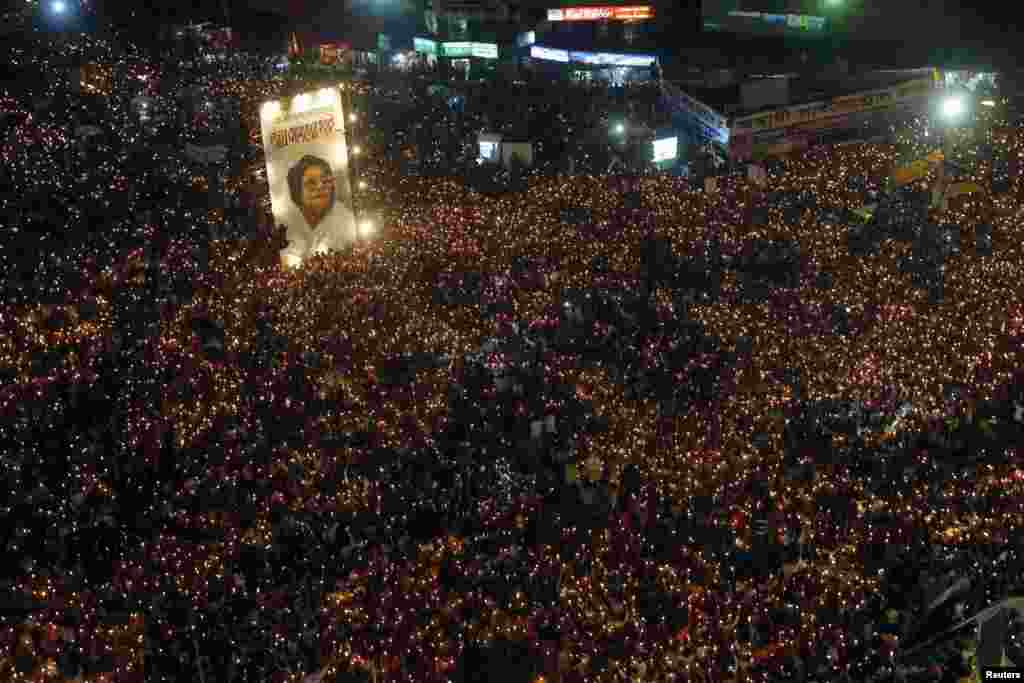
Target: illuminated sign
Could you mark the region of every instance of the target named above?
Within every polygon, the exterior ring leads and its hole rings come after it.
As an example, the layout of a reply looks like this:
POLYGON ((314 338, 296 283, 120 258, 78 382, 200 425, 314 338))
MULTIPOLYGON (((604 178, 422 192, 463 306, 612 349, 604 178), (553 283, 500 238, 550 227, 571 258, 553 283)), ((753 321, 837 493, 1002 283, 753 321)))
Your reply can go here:
POLYGON ((530 48, 530 54, 531 58, 542 60, 568 63, 569 59, 569 54, 567 50, 553 49, 535 45, 530 48))
POLYGON ((414 40, 414 50, 420 53, 433 55, 437 55, 437 43, 432 40, 416 37, 414 40))
POLYGON ((647 20, 653 18, 654 12, 652 6, 593 6, 591 7, 573 7, 548 10, 548 21, 600 21, 604 20, 625 21, 647 20))
POLYGON ((447 42, 442 44, 442 54, 447 57, 467 57, 471 55, 472 51, 472 42, 447 42))
POLYGON ((496 44, 478 43, 473 43, 471 49, 471 55, 475 57, 487 59, 498 59, 498 48, 496 44))
POLYGON ((653 147, 654 151, 653 158, 653 162, 657 162, 668 161, 676 159, 678 155, 678 137, 673 137, 653 140, 653 147))
POLYGON ((789 28, 794 31, 823 31, 826 26, 826 19, 822 17, 807 15, 785 14, 785 15, 754 12, 732 11, 727 14, 731 18, 747 19, 755 21, 759 20, 772 25, 789 28))
POLYGON ((448 42, 442 43, 442 52, 443 56, 455 58, 471 57, 475 57, 487 59, 497 59, 498 55, 498 48, 496 44, 488 43, 480 43, 464 41, 457 42, 448 42))
POLYGON ((650 66, 656 62, 655 57, 647 55, 637 55, 606 53, 601 53, 579 52, 574 51, 569 53, 569 61, 592 65, 626 66, 637 67, 645 67, 650 66))
POLYGON ((479 156, 478 159, 481 163, 487 162, 494 163, 500 162, 500 149, 503 135, 491 133, 478 133, 479 156))

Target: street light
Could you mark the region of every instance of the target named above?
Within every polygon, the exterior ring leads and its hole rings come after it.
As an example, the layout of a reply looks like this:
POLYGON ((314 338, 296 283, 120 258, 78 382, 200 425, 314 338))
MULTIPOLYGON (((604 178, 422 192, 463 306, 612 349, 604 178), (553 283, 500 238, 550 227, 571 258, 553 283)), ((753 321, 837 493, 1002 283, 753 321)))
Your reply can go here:
POLYGON ((942 103, 942 113, 944 118, 950 123, 955 123, 963 114, 966 108, 963 95, 955 94, 945 98, 942 103))

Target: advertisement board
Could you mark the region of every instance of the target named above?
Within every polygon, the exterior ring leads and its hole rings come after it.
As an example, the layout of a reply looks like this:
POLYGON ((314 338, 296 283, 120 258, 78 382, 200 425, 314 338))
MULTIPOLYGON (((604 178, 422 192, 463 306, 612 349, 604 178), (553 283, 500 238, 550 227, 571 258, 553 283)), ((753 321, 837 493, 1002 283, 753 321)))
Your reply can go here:
POLYGON ((591 65, 614 66, 649 67, 657 61, 654 56, 646 55, 584 52, 580 51, 570 51, 568 55, 569 61, 579 63, 591 65))
POLYGON ((479 155, 478 160, 482 163, 499 163, 501 160, 501 149, 502 135, 493 133, 479 133, 478 137, 479 155))
POLYGON ((471 56, 479 58, 490 59, 498 59, 498 47, 496 44, 484 43, 473 43, 471 49, 471 56))
POLYGON ((929 77, 904 83, 888 88, 869 91, 823 101, 789 107, 738 118, 734 121, 731 132, 730 153, 734 159, 743 160, 751 158, 757 147, 763 154, 775 143, 784 144, 789 148, 798 147, 824 132, 877 123, 896 111, 924 106, 934 91, 934 81, 929 77))
POLYGON ((433 55, 437 55, 438 53, 437 45, 436 41, 418 37, 413 38, 414 46, 414 51, 418 53, 433 55))
POLYGON ((656 139, 653 142, 653 155, 652 162, 657 163, 675 160, 678 156, 678 136, 666 137, 668 138, 656 139))
POLYGON ((509 167, 513 156, 518 157, 521 163, 528 168, 533 166, 533 145, 529 142, 503 142, 501 146, 501 154, 503 165, 507 168, 509 167))
POLYGON ((303 93, 288 100, 266 102, 261 109, 261 128, 272 211, 276 224, 285 224, 289 243, 280 253, 287 265, 297 265, 311 255, 341 248, 356 238, 342 103, 338 89, 326 88, 316 92, 303 93))
POLYGON ((496 44, 490 43, 481 43, 465 41, 455 41, 442 43, 442 56, 453 58, 475 57, 487 59, 497 59, 498 55, 498 48, 496 44))
POLYGON ((548 21, 636 21, 652 19, 655 13, 652 6, 643 5, 641 6, 599 6, 571 7, 548 10, 548 21))
POLYGON ((569 54, 567 50, 555 49, 535 45, 530 47, 530 57, 535 59, 565 63, 569 62, 569 54))
POLYGON ((831 30, 826 16, 804 14, 805 5, 799 0, 705 0, 702 4, 702 21, 704 30, 762 35, 787 36, 824 36, 831 30))

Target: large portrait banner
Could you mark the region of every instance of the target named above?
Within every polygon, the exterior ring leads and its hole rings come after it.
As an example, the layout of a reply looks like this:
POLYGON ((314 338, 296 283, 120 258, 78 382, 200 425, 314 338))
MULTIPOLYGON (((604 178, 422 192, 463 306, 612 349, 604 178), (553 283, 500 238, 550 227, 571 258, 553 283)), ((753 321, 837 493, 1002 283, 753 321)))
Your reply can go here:
POLYGON ((261 109, 261 125, 272 211, 276 224, 286 225, 288 245, 281 251, 282 261, 288 266, 296 266, 309 256, 343 248, 357 239, 353 208, 342 103, 338 89, 327 88, 314 93, 303 93, 287 101, 266 102, 261 109))

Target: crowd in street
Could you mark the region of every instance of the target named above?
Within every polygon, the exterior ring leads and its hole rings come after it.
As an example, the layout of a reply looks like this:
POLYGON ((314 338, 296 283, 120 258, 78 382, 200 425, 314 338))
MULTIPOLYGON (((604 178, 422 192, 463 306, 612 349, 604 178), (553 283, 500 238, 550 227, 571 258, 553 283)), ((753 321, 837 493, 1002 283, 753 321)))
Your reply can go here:
MULTIPOLYGON (((114 66, 111 94, 101 99, 71 95, 64 76, 3 98, 0 205, 11 221, 0 248, 5 277, 0 308, 0 437, 3 547, 0 676, 6 680, 199 681, 957 681, 968 674, 974 628, 953 627, 1021 588, 1024 515, 1024 310, 1020 302, 1023 189, 1015 161, 1022 139, 994 110, 969 150, 972 178, 992 191, 960 198, 943 214, 927 210, 927 179, 889 194, 886 184, 898 154, 928 152, 927 120, 899 133, 899 144, 824 146, 769 165, 763 185, 738 172, 724 175, 713 192, 679 177, 525 174, 517 186, 483 194, 466 185, 457 144, 481 121, 496 127, 503 107, 482 94, 465 97, 452 145, 438 148, 435 173, 415 175, 386 149, 397 130, 428 142, 453 120, 451 101, 424 93, 415 108, 377 115, 387 93, 370 82, 350 85, 366 129, 367 159, 357 170, 382 229, 374 239, 285 270, 277 262, 284 238, 268 216, 253 133, 257 105, 289 87, 280 80, 256 81, 221 64, 165 84, 162 67, 92 44, 114 66), (198 144, 228 141, 229 159, 215 170, 153 141, 188 136, 198 144), (146 122, 132 100, 142 93, 165 115, 146 122), (214 115, 205 104, 234 99, 240 116, 214 115), (81 141, 82 124, 102 129, 99 141, 81 141), (877 206, 866 223, 853 212, 868 203, 877 206)), ((570 113, 538 101, 521 109, 578 125, 603 107, 597 94, 570 113)), ((550 160, 563 155, 556 128, 550 160)))

